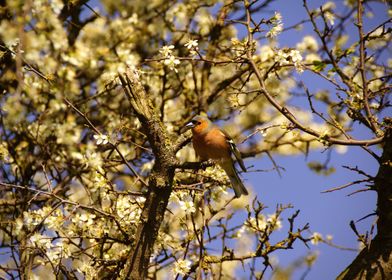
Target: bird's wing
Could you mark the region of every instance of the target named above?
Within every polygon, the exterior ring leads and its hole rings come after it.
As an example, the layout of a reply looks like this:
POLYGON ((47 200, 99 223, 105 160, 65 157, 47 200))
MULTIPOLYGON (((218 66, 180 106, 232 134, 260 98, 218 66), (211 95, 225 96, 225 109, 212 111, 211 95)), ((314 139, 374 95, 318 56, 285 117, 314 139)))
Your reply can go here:
POLYGON ((220 131, 224 134, 224 135, 230 147, 231 153, 234 154, 234 155, 240 166, 243 171, 245 172, 247 171, 241 156, 241 154, 236 145, 232 139, 228 134, 228 133, 223 130, 220 131))

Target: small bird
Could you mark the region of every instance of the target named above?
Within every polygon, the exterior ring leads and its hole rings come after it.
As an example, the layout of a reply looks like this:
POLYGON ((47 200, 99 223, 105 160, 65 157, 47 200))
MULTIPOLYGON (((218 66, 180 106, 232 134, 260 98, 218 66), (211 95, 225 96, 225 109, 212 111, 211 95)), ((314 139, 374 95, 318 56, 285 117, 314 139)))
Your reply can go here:
POLYGON ((229 178, 235 193, 235 195, 238 199, 241 195, 248 195, 248 192, 238 175, 234 165, 233 154, 242 169, 246 173, 246 169, 241 156, 240 152, 233 141, 227 133, 214 124, 206 117, 198 115, 193 118, 185 127, 192 130, 193 135, 192 139, 194 150, 201 160, 212 160, 219 164, 224 170, 229 178))

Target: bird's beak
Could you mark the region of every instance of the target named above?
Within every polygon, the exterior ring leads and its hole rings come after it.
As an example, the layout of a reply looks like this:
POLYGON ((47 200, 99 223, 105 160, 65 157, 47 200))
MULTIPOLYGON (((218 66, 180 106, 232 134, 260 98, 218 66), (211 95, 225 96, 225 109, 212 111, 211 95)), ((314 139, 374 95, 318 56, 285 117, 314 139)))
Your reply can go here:
POLYGON ((191 122, 187 123, 184 127, 181 128, 180 133, 183 133, 192 128, 195 127, 195 124, 191 122))

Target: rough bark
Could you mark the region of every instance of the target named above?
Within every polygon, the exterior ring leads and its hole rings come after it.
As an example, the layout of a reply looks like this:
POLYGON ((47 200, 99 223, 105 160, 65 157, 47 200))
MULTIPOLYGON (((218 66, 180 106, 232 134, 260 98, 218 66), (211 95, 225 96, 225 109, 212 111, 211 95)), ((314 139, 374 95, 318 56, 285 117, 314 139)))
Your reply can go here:
POLYGON ((340 280, 363 279, 382 279, 388 280, 392 279, 392 129, 390 128, 386 134, 383 153, 380 162, 380 167, 375 179, 374 187, 377 192, 378 197, 377 202, 377 212, 378 216, 377 227, 377 234, 371 242, 369 247, 363 249, 353 262, 336 278, 340 280))
POLYGON ((143 279, 147 276, 149 262, 161 223, 163 219, 172 188, 172 184, 174 175, 175 151, 173 144, 170 140, 164 127, 160 120, 152 102, 145 91, 139 80, 136 72, 129 72, 125 75, 120 77, 123 88, 130 102, 132 107, 142 124, 144 132, 147 136, 151 147, 155 157, 155 162, 148 184, 148 192, 146 200, 141 216, 134 241, 131 245, 131 250, 121 275, 122 279, 143 279))

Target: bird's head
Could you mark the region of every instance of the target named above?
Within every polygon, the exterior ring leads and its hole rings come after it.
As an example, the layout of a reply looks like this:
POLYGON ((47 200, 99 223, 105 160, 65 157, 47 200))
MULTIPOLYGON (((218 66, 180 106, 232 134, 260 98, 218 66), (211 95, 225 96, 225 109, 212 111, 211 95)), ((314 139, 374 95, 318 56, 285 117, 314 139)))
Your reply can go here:
POLYGON ((195 133, 202 133, 210 126, 211 122, 207 117, 198 115, 199 116, 195 116, 189 123, 185 125, 185 129, 192 129, 192 132, 195 133))

